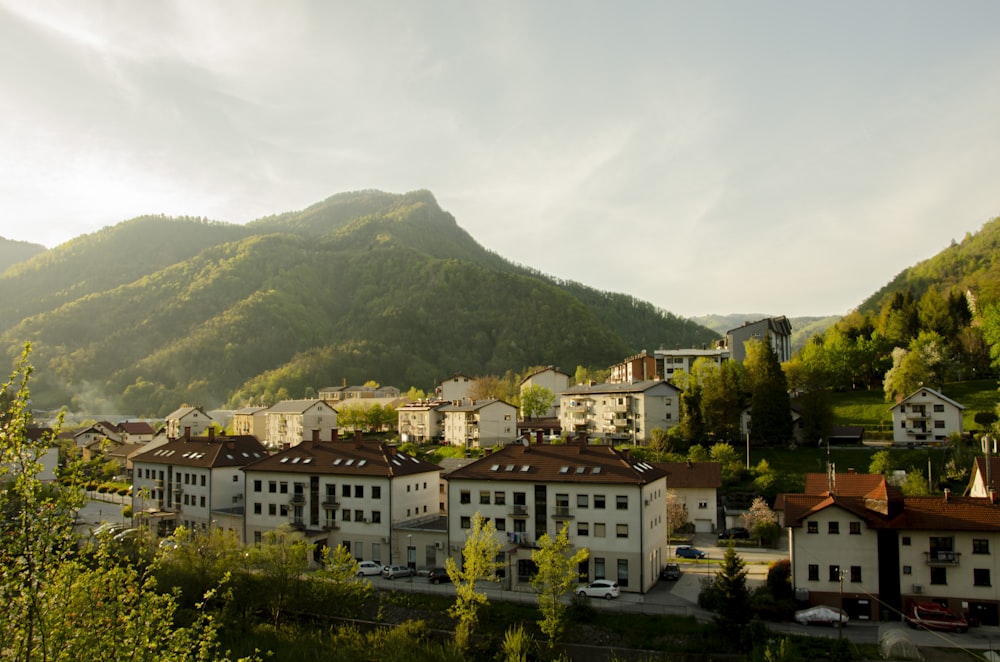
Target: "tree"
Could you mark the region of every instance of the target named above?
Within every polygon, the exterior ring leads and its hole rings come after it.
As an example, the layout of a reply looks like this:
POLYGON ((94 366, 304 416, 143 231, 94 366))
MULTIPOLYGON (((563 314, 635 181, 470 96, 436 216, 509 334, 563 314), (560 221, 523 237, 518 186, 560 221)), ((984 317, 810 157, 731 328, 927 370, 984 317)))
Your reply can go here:
POLYGON ((532 551, 531 557, 537 568, 537 572, 530 582, 537 593, 538 604, 542 617, 538 623, 542 632, 548 636, 550 649, 560 638, 565 628, 567 605, 564 598, 572 594, 574 587, 578 583, 579 565, 589 558, 589 549, 582 548, 573 552, 568 538, 568 522, 564 522, 561 529, 553 540, 546 532, 537 540, 538 548, 532 551))
POLYGON ((309 559, 314 546, 306 541, 302 534, 285 526, 263 533, 261 544, 252 548, 249 553, 250 564, 254 571, 254 576, 258 581, 257 594, 259 602, 270 612, 273 625, 279 624, 284 609, 292 602, 300 587, 300 578, 309 566, 309 559))
POLYGON ((370 581, 358 581, 359 564, 343 544, 339 544, 333 549, 325 548, 323 558, 323 565, 317 576, 328 584, 332 584, 335 589, 335 598, 338 603, 344 605, 361 605, 374 591, 370 581))
POLYGON ((774 511, 770 508, 763 497, 758 496, 753 501, 749 509, 741 517, 745 527, 750 530, 755 537, 760 537, 758 531, 758 527, 777 523, 777 516, 774 511))
POLYGON ((872 456, 869 467, 869 474, 879 474, 886 476, 893 471, 896 467, 889 450, 885 449, 875 452, 872 456))
POLYGON ((201 601, 207 593, 220 587, 227 574, 238 567, 244 551, 234 532, 220 527, 212 527, 204 531, 178 527, 171 536, 169 546, 163 548, 154 565, 154 574, 160 586, 178 587, 185 606, 192 606, 201 601))
POLYGON ((472 525, 462 551, 462 564, 460 568, 450 556, 446 562, 446 570, 456 590, 456 601, 448 610, 449 615, 457 620, 455 643, 462 649, 467 649, 478 621, 478 610, 487 603, 486 594, 475 591, 478 581, 495 581, 497 569, 502 565, 496 559, 502 549, 492 522, 477 511, 473 518, 472 525))
POLYGON ((734 544, 731 540, 726 551, 719 571, 714 580, 715 601, 715 621, 721 632, 735 642, 739 641, 742 630, 751 620, 750 594, 746 584, 747 571, 743 560, 736 554, 734 544))
POLYGON ((555 401, 555 396, 553 392, 547 388, 538 384, 531 384, 521 390, 520 399, 521 415, 525 420, 544 415, 549 409, 555 401))
POLYGON ((922 332, 910 344, 908 349, 897 348, 892 351, 893 365, 885 375, 884 386, 886 401, 891 402, 900 400, 925 385, 937 388, 944 382, 951 368, 948 350, 944 339, 934 332, 922 332))
POLYGON ((770 343, 758 340, 752 340, 746 343, 746 358, 744 362, 750 394, 750 402, 752 421, 750 432, 750 440, 770 445, 784 444, 792 439, 792 425, 790 401, 787 383, 776 354, 770 343))
POLYGON ((344 430, 348 430, 355 431, 363 428, 367 421, 366 409, 362 405, 350 404, 341 406, 337 411, 337 421, 338 427, 344 430))
POLYGON ((670 536, 684 530, 688 523, 688 512, 685 504, 675 491, 668 489, 666 493, 666 520, 668 535, 668 545, 670 536))
POLYGON ((928 496, 930 492, 927 479, 921 471, 912 469, 906 472, 906 477, 901 487, 905 496, 928 496))
POLYGON ((701 382, 701 413, 705 435, 718 441, 729 441, 741 438, 741 416, 745 406, 744 387, 744 379, 745 371, 742 365, 734 361, 724 361, 721 366, 705 362, 702 370, 693 370, 693 374, 701 382))

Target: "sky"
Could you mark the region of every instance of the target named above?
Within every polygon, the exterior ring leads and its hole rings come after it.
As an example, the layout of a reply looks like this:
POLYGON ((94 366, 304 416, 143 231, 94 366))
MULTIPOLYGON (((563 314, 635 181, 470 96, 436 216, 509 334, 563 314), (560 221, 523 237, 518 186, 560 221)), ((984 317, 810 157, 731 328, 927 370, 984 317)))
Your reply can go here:
POLYGON ((903 270, 975 232, 1000 213, 1000 1, 905 0, 648 2, 408 0, 351 2, 0 0, 0 237, 52 246, 144 214, 190 215, 237 223, 309 206, 339 192, 368 189, 399 193, 426 188, 480 244, 510 260, 560 278, 638 297, 681 317, 735 313, 811 316, 846 314, 903 270))

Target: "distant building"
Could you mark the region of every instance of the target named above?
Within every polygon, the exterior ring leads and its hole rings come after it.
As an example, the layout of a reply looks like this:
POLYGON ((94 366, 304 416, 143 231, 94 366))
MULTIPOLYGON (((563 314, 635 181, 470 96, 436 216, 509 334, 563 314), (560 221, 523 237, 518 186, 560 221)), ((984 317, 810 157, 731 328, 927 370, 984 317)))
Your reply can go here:
POLYGON ((623 383, 661 379, 663 374, 657 371, 657 362, 654 356, 649 356, 644 349, 641 353, 627 358, 621 362, 610 367, 608 379, 608 383, 623 383))
MULTIPOLYGON (((520 384, 520 390, 524 391, 528 387, 535 385, 545 388, 552 392, 555 397, 549 409, 537 418, 559 418, 559 394, 569 388, 571 379, 569 375, 552 366, 537 370, 523 379, 520 384)), ((525 418, 521 411, 521 419, 525 418)))
POLYGON ((653 429, 669 429, 679 423, 679 390, 662 379, 631 383, 609 383, 593 385, 579 385, 570 388, 560 396, 561 427, 564 435, 578 437, 581 433, 592 439, 599 439, 614 442, 646 443, 653 429))
POLYGON ((965 407, 931 388, 923 387, 900 401, 891 408, 893 423, 893 441, 897 444, 937 442, 947 441, 951 434, 961 434, 963 430, 962 413, 965 407))
POLYGON ((275 404, 264 413, 267 429, 266 443, 273 448, 283 448, 297 445, 303 441, 312 438, 316 430, 322 439, 332 439, 338 432, 337 412, 324 400, 304 399, 302 400, 287 400, 275 404))
POLYGON ((184 406, 167 415, 166 420, 166 430, 168 439, 176 439, 186 436, 198 436, 204 434, 207 429, 215 423, 214 419, 210 416, 200 407, 184 406))
POLYGON ((468 400, 442 405, 438 410, 444 415, 444 443, 467 448, 486 448, 509 443, 515 440, 517 432, 517 410, 513 405, 497 399, 478 400, 468 400))
POLYGON ((699 359, 706 359, 718 365, 729 359, 729 350, 724 348, 715 348, 703 349, 691 348, 689 349, 676 349, 672 350, 660 349, 654 351, 657 372, 666 380, 670 380, 675 371, 691 372, 694 362, 699 359))
POLYGON ((402 443, 416 443, 420 444, 431 443, 441 440, 444 435, 444 415, 439 409, 447 403, 442 400, 420 400, 405 404, 396 408, 398 432, 402 443))
POLYGON ((472 389, 476 382, 475 379, 460 373, 457 373, 450 378, 444 380, 436 387, 436 394, 440 399, 448 401, 457 401, 469 398, 472 394, 472 389))
POLYGON ((751 340, 767 341, 775 352, 779 362, 788 362, 791 358, 791 324, 785 316, 768 318, 752 322, 746 322, 741 326, 726 332, 725 346, 729 351, 731 359, 742 364, 746 357, 745 343, 751 340))

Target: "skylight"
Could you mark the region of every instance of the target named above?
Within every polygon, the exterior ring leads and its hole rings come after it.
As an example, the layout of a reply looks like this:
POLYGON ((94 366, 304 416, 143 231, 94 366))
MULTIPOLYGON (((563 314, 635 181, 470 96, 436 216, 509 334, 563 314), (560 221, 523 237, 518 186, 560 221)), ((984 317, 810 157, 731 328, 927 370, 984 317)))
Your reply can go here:
POLYGON ((592 469, 592 474, 599 474, 601 471, 601 467, 597 466, 592 469))
POLYGON ((301 458, 299 457, 295 457, 290 461, 294 464, 298 464, 300 462, 301 458))
POLYGON ((367 462, 367 460, 366 459, 362 459, 357 462, 357 466, 362 467, 360 466, 364 466, 367 462))
POLYGON ((342 458, 336 458, 333 463, 334 465, 338 465, 341 464, 342 460, 342 458))
POLYGON ((348 459, 345 463, 346 466, 350 466, 353 465, 355 460, 352 458, 350 459, 348 459))
POLYGON ((562 466, 560 469, 560 473, 563 474, 565 474, 569 472, 569 467, 567 466, 562 466))
POLYGON ((287 463, 289 460, 288 456, 281 458, 280 463, 287 463))
POLYGON ((499 470, 500 466, 499 464, 495 464, 490 467, 490 471, 495 472, 499 470))
POLYGON ((586 468, 581 466, 576 468, 576 472, 577 474, 581 474, 585 473, 586 468))
POLYGON ((510 464, 506 466, 506 471, 511 472, 515 470, 515 466, 516 465, 510 464))
POLYGON ((530 467, 530 465, 522 465, 521 470, 522 472, 526 472, 529 471, 530 467))
POLYGON ((308 464, 312 462, 313 458, 309 457, 303 459, 303 464, 308 464))
POLYGON ((398 459, 393 458, 391 462, 397 466, 402 466, 401 461, 400 463, 398 459))

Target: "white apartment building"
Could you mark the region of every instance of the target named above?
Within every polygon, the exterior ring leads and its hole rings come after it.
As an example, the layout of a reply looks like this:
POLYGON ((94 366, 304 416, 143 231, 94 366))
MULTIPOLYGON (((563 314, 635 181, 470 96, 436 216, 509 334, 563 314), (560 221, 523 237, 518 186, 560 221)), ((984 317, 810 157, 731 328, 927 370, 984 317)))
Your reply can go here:
POLYGON ((891 408, 893 423, 893 441, 897 444, 939 442, 946 441, 952 433, 961 434, 963 429, 962 412, 965 407, 931 388, 923 387, 900 401, 891 408))
POLYGON ((281 401, 272 406, 265 411, 266 433, 265 441, 270 448, 281 448, 294 446, 307 439, 311 439, 315 431, 319 432, 321 438, 332 439, 338 427, 336 411, 326 401, 313 399, 281 401))
POLYGON ((503 401, 495 399, 473 401, 459 401, 442 405, 438 410, 443 416, 444 443, 469 448, 488 448, 509 443, 517 438, 517 408, 503 401))
POLYGON ((658 374, 662 375, 666 380, 670 380, 675 371, 683 371, 690 374, 695 361, 702 359, 709 361, 719 366, 729 358, 729 350, 722 348, 712 348, 704 349, 690 348, 688 349, 676 349, 672 350, 660 349, 654 351, 658 374))
POLYGON ((402 443, 415 443, 422 444, 435 442, 442 439, 444 435, 444 414, 438 409, 447 403, 441 400, 420 400, 405 404, 397 408, 397 425, 402 443))
POLYGON ((321 548, 343 544, 357 559, 424 567, 438 565, 443 562, 447 547, 444 532, 414 532, 415 525, 439 520, 439 467, 401 452, 380 442, 366 441, 356 434, 352 440, 322 441, 315 437, 245 467, 246 492, 245 534, 247 542, 259 542, 264 532, 288 525, 301 530, 307 539, 321 548), (399 532, 399 527, 409 527, 405 534, 399 532))
POLYGON ((569 540, 574 548, 588 547, 591 556, 579 569, 581 582, 599 578, 616 579, 624 591, 645 593, 656 581, 666 558, 665 471, 635 460, 609 446, 575 444, 518 444, 504 447, 448 474, 448 525, 451 557, 461 564, 461 550, 476 512, 493 522, 501 545, 505 587, 530 591, 530 578, 535 568, 530 553, 543 533, 554 538, 565 522, 569 527, 569 540))
POLYGON ((559 418, 559 394, 569 388, 571 379, 569 375, 552 366, 548 366, 532 373, 523 379, 520 384, 520 390, 523 391, 530 386, 537 385, 546 388, 556 396, 548 411, 542 414, 540 418, 559 418))
POLYGON ((593 385, 580 385, 572 387, 560 395, 560 421, 564 434, 575 436, 585 432, 589 438, 619 442, 646 443, 653 429, 669 429, 679 423, 679 390, 664 380, 652 380, 627 383, 609 383, 593 385))

